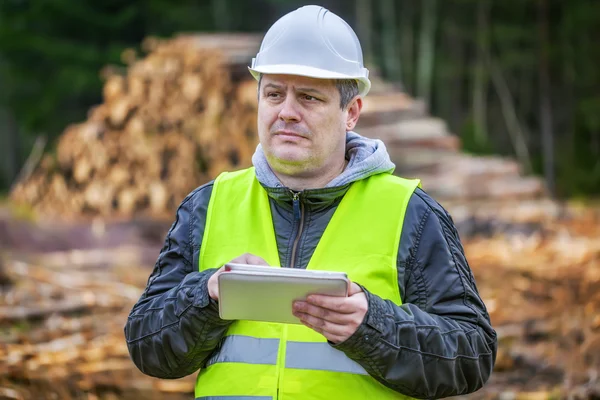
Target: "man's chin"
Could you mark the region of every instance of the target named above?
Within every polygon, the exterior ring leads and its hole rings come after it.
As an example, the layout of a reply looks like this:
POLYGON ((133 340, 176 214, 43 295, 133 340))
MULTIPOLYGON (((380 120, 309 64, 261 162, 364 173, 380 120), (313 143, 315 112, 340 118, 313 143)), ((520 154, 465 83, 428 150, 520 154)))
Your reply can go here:
POLYGON ((293 175, 300 174, 305 171, 312 169, 310 159, 299 154, 289 154, 275 154, 267 157, 267 160, 272 169, 276 172, 288 175, 293 175))

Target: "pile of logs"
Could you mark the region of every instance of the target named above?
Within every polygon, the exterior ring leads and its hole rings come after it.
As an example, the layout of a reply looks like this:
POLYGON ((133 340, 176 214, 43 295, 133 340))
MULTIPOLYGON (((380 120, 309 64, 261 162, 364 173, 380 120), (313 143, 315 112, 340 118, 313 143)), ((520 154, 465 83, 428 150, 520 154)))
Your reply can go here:
POLYGON ((100 253, 91 251, 79 259, 70 252, 49 254, 49 259, 42 264, 16 261, 9 261, 6 266, 9 285, 0 297, 0 323, 1 331, 0 359, 0 399, 30 399, 45 398, 76 399, 167 398, 169 392, 189 393, 193 391, 193 377, 182 381, 161 381, 145 376, 135 369, 129 357, 123 334, 123 329, 128 311, 139 296, 149 270, 135 264, 135 252, 125 249, 109 252, 120 263, 103 269, 100 253), (137 394, 122 396, 129 391, 137 394))
POLYGON ((85 122, 69 126, 60 138, 54 155, 46 154, 30 177, 17 185, 12 194, 14 201, 32 205, 40 214, 57 215, 120 215, 129 216, 137 214, 170 215, 174 209, 191 190, 226 170, 249 166, 256 144, 256 83, 246 71, 246 79, 240 80, 234 71, 241 56, 215 49, 214 40, 207 36, 205 46, 195 37, 182 36, 165 42, 148 38, 143 47, 149 54, 140 60, 130 49, 123 54, 123 60, 129 64, 125 72, 112 67, 104 70, 104 103, 91 110, 85 122))
MULTIPOLYGON (((559 223, 547 223, 542 231, 531 235, 505 235, 490 239, 479 238, 465 242, 465 250, 475 274, 479 288, 499 337, 499 348, 491 388, 497 396, 503 391, 531 391, 533 398, 559 398, 592 399, 600 395, 600 297, 600 213, 583 209, 577 210, 569 208, 570 218, 559 223)), ((517 395, 517 398, 531 398, 517 395)))

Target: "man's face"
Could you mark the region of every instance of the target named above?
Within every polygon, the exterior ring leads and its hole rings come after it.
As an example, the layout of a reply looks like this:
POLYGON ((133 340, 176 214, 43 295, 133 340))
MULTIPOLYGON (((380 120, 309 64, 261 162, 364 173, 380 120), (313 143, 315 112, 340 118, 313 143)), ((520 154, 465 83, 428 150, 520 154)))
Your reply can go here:
POLYGON ((346 131, 348 127, 348 110, 342 110, 340 106, 340 95, 334 81, 290 75, 277 75, 265 74, 262 79, 259 93, 258 114, 258 126, 259 138, 269 164, 277 172, 292 176, 302 176, 323 171, 330 167, 334 168, 344 160, 346 131))

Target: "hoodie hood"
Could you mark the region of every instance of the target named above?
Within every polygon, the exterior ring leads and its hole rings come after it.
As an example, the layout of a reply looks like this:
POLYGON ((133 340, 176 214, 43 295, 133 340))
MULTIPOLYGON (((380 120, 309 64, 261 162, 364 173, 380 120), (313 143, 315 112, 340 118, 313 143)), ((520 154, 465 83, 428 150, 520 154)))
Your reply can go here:
MULTIPOLYGON (((325 186, 327 188, 344 186, 355 181, 361 180, 373 175, 384 173, 393 173, 395 166, 391 161, 384 144, 381 140, 366 138, 354 132, 347 132, 346 137, 346 157, 348 163, 344 171, 325 186)), ((261 145, 259 144, 252 158, 252 161, 255 168, 258 181, 264 186, 268 188, 283 188, 284 186, 279 180, 272 170, 268 163, 261 145)))

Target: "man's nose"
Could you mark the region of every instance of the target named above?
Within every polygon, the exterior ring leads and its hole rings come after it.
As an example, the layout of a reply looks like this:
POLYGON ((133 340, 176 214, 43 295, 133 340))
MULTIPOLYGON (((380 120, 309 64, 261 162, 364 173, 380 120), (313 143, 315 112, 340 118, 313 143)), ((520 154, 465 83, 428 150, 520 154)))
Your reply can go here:
POLYGON ((299 106, 297 101, 293 95, 288 95, 283 103, 282 102, 281 109, 279 115, 280 119, 286 122, 299 122, 301 119, 298 107, 299 106))

